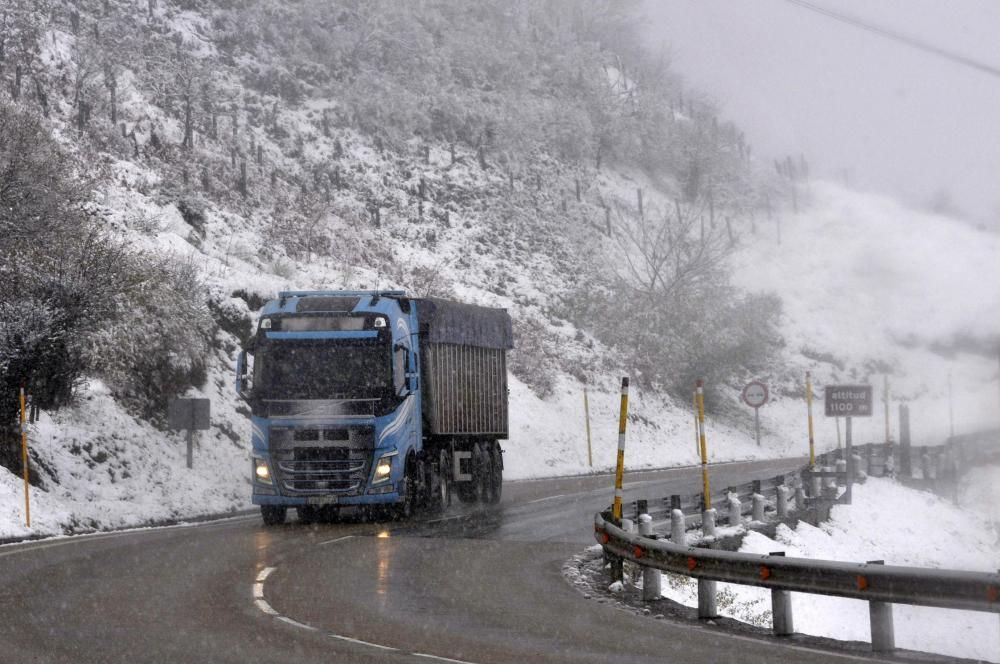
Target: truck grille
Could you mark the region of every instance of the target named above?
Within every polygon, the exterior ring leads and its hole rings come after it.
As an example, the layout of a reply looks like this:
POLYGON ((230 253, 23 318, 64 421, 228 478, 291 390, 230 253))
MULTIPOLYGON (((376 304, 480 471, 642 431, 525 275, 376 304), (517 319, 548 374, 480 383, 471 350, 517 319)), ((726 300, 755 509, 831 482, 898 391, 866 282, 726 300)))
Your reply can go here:
POLYGON ((301 429, 271 428, 271 443, 278 483, 284 495, 327 495, 331 494, 354 495, 362 491, 368 476, 373 446, 373 430, 369 427, 357 428, 301 429))

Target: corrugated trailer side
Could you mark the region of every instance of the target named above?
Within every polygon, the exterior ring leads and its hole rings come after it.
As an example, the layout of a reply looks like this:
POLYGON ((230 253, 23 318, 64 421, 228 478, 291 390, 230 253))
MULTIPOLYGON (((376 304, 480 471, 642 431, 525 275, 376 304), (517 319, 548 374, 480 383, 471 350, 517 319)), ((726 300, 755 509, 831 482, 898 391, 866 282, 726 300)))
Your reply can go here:
POLYGON ((508 437, 508 390, 505 351, 513 347, 511 322, 506 310, 475 306, 434 299, 415 300, 420 329, 422 368, 423 414, 429 435, 480 436, 494 439, 508 437))
POLYGON ((505 350, 453 344, 424 342, 422 352, 424 366, 425 414, 430 433, 436 435, 486 435, 496 438, 506 438, 508 434, 507 378, 505 350))

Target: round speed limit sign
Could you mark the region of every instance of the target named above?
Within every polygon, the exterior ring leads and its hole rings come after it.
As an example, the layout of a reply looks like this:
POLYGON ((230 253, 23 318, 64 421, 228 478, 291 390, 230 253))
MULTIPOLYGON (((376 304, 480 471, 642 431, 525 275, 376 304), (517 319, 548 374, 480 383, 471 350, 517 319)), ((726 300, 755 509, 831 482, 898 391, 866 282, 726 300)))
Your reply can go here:
POLYGON ((752 381, 745 386, 742 392, 742 399, 748 405, 756 409, 767 403, 769 396, 768 387, 759 381, 752 381))

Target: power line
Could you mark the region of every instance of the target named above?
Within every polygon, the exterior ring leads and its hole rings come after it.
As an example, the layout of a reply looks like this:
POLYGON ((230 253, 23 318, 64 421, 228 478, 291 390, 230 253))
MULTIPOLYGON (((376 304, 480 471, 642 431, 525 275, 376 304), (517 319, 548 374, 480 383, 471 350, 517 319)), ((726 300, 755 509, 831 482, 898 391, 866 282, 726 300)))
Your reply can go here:
POLYGON ((831 10, 803 0, 784 0, 791 4, 852 26, 903 44, 915 49, 920 50, 941 57, 954 63, 966 66, 987 74, 1000 78, 1000 68, 982 62, 938 46, 918 38, 906 35, 890 29, 878 26, 858 18, 831 10))

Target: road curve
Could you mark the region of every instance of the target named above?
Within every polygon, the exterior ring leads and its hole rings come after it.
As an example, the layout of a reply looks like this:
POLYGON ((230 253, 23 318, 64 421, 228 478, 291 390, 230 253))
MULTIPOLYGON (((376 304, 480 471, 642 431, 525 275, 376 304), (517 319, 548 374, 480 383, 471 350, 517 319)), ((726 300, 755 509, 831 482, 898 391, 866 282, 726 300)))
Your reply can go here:
MULTIPOLYGON (((669 660, 691 662, 857 661, 865 656, 732 634, 722 629, 646 618, 585 598, 562 577, 561 565, 592 542, 592 514, 611 501, 609 476, 508 482, 500 506, 487 510, 451 509, 446 515, 402 524, 343 523, 263 528, 258 517, 239 517, 209 524, 124 532, 0 547, 0 662, 391 662, 648 662, 669 660)), ((701 477, 694 468, 627 475, 625 500, 697 491, 701 477)), ((722 464, 713 469, 713 483, 723 487, 801 466, 801 460, 722 464)))

